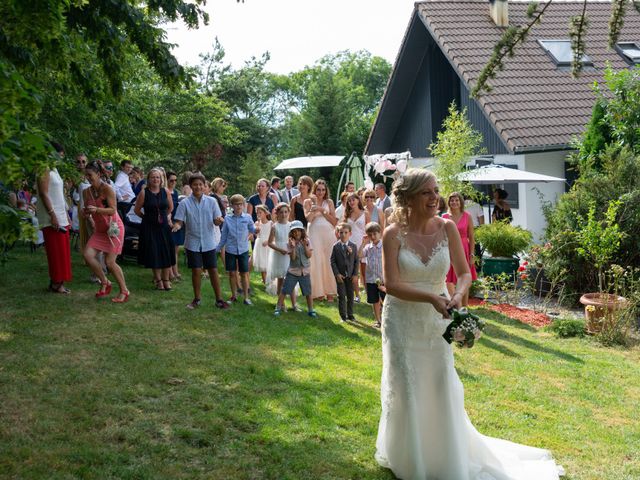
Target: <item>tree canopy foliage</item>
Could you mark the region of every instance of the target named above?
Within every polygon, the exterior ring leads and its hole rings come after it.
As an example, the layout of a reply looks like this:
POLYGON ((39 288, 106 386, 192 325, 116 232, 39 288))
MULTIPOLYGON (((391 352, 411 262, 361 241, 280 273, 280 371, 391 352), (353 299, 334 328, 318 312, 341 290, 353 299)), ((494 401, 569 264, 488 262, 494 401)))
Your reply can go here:
MULTIPOLYGON (((267 72, 269 53, 248 60, 239 69, 225 63, 225 51, 217 41, 196 67, 181 67, 173 56, 162 23, 180 20, 193 29, 209 20, 202 8, 206 0, 37 0, 30 2, 7 0, 0 4, 0 186, 11 190, 50 166, 70 166, 54 154, 49 141, 56 140, 64 145, 68 158, 83 151, 91 158, 106 158, 117 163, 125 158, 143 167, 162 165, 175 171, 200 170, 208 177, 223 176, 234 191, 249 195, 258 177, 268 175, 277 159, 308 154, 346 154, 362 151, 391 68, 387 61, 364 52, 343 52, 327 56, 301 71, 284 76, 267 72)), ((19 216, 4 207, 0 210, 0 223, 13 225, 13 242, 19 233, 19 216)), ((7 206, 6 194, 0 203, 7 206)))

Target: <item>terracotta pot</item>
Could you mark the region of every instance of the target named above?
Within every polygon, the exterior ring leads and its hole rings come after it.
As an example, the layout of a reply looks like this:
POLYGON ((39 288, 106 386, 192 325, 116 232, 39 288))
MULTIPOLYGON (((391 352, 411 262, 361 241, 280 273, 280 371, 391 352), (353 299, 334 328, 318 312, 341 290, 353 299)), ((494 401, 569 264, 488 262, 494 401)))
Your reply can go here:
POLYGON ((613 322, 615 311, 624 308, 627 303, 626 298, 608 293, 588 293, 581 296, 579 302, 585 306, 586 329, 589 333, 594 334, 600 332, 605 324, 613 322))

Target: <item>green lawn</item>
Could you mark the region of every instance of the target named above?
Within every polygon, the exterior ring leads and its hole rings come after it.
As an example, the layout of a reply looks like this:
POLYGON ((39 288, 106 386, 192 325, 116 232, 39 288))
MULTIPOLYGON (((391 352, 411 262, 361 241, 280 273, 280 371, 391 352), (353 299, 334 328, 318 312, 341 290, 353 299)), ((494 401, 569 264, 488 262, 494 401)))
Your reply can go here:
MULTIPOLYGON (((287 313, 277 320, 272 316, 274 301, 254 282, 255 307, 238 305, 225 312, 213 309, 210 289, 206 290, 203 308, 192 312, 183 307, 192 297, 189 280, 176 285, 172 293, 151 290, 150 273, 129 262, 124 265, 132 296, 129 304, 117 305, 94 299, 95 286, 87 283, 88 273, 75 255, 71 297, 45 293, 47 269, 43 250, 30 254, 25 246, 17 246, 8 265, 0 268, 0 478, 93 479, 121 478, 304 479, 390 479, 394 476, 376 465, 373 456, 379 414, 380 334, 369 326, 371 314, 366 304, 356 309, 362 325, 340 325, 335 305, 318 305, 319 319, 312 320, 304 314, 287 313)), ((486 334, 475 349, 456 352, 457 369, 465 386, 467 412, 482 433, 551 449, 572 480, 640 479, 640 350, 604 349, 588 339, 560 340, 489 311, 479 311, 488 321, 486 334)))

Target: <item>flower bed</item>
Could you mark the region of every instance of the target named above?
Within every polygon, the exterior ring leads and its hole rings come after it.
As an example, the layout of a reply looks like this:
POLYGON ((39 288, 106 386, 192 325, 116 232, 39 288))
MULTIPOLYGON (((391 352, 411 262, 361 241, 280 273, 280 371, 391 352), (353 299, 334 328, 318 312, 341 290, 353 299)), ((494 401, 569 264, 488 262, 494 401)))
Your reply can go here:
POLYGON ((500 313, 508 317, 537 328, 540 328, 550 324, 551 320, 548 315, 528 309, 518 307, 508 304, 503 303, 499 304, 492 304, 480 299, 470 298, 469 301, 469 306, 480 306, 500 313))

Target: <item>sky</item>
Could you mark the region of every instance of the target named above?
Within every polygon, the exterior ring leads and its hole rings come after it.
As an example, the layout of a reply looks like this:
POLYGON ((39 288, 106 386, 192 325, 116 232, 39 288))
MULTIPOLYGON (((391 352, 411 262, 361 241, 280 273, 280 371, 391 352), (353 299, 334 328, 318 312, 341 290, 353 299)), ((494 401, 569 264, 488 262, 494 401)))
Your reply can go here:
POLYGON ((244 4, 233 0, 208 0, 205 9, 210 15, 209 26, 202 26, 197 30, 189 30, 182 24, 173 24, 166 27, 169 42, 179 45, 172 51, 181 64, 198 65, 200 53, 211 51, 214 40, 217 36, 226 53, 224 62, 238 68, 252 56, 259 57, 266 51, 270 51, 271 59, 266 67, 268 71, 285 74, 300 70, 325 55, 345 50, 367 50, 374 55, 383 57, 393 64, 412 13, 414 0, 245 0, 244 4))

